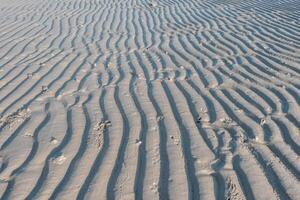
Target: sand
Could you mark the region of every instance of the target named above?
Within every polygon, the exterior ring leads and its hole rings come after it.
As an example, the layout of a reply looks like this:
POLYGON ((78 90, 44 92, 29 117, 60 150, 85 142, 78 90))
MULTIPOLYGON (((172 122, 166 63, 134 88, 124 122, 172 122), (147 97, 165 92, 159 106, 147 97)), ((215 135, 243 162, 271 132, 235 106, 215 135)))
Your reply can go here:
POLYGON ((300 2, 292 0, 250 0, 40 0, 0 0, 0 196, 4 199, 23 200, 28 199, 148 199, 179 199, 236 200, 250 199, 299 199, 300 195, 300 23, 300 2))

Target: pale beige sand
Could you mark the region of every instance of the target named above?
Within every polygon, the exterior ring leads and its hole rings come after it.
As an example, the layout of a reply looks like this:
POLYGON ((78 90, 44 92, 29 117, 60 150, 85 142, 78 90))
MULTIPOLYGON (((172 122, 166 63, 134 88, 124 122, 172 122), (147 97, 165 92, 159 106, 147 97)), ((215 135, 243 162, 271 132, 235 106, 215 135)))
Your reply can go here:
POLYGON ((179 199, 219 199, 250 199, 300 199, 300 129, 300 1, 280 0, 133 0, 0 0, 0 196, 4 199, 129 199, 179 199))

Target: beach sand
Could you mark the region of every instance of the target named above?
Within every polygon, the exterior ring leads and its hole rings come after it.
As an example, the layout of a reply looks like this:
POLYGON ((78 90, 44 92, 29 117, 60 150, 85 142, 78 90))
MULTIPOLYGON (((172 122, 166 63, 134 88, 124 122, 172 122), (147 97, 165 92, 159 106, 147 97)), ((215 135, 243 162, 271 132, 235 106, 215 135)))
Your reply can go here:
POLYGON ((300 24, 300 1, 290 0, 155 0, 0 0, 0 193, 1 199, 23 200, 40 199, 110 199, 145 199, 149 200, 162 199, 253 200, 300 199, 300 24))

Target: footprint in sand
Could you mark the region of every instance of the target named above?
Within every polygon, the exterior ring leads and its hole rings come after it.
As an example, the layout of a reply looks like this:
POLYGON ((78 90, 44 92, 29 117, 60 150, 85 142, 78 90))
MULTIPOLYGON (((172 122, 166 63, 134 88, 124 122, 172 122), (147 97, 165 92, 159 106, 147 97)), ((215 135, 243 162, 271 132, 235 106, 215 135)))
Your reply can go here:
POLYGON ((57 157, 53 159, 53 163, 59 165, 63 164, 67 158, 62 154, 57 157))

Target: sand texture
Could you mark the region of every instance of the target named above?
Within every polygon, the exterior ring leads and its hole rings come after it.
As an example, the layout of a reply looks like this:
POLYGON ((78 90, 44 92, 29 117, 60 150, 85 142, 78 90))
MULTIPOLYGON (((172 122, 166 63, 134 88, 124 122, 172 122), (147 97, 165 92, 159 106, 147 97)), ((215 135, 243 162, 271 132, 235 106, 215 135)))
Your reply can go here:
POLYGON ((300 1, 294 0, 84 0, 0 0, 0 197, 4 200, 58 199, 62 200, 85 199, 131 200, 135 199, 157 200, 187 200, 277 200, 300 200, 300 13, 300 1))

